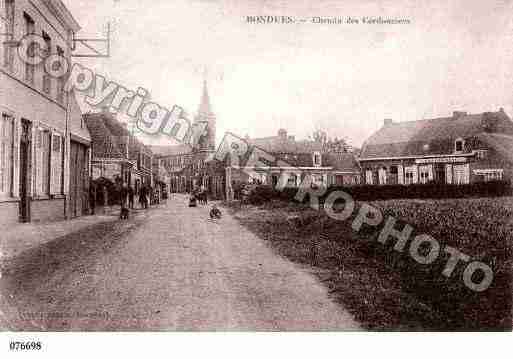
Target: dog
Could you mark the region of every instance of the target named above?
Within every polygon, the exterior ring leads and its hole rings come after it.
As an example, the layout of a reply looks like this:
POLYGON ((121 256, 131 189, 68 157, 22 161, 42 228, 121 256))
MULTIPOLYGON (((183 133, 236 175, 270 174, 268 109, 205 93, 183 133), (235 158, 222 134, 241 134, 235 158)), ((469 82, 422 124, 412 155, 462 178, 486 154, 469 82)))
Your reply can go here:
POLYGON ((121 208, 120 217, 121 220, 128 220, 129 218, 129 209, 127 208, 121 208))

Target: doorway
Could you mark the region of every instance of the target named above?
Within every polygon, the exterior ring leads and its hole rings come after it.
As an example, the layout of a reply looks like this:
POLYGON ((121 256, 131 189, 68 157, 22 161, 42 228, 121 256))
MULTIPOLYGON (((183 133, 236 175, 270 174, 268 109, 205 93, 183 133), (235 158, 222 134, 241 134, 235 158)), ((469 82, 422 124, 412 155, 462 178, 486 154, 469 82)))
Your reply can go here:
POLYGON ((88 147, 78 142, 70 141, 70 168, 69 207, 69 218, 76 218, 84 215, 88 212, 89 202, 88 204, 89 183, 88 179, 89 175, 88 169, 89 165, 87 148, 88 147))
POLYGON ((19 215, 19 220, 23 223, 30 222, 30 204, 31 198, 29 188, 30 190, 31 156, 31 135, 32 131, 31 124, 28 120, 22 119, 21 125, 20 148, 20 163, 19 192, 20 196, 19 215))

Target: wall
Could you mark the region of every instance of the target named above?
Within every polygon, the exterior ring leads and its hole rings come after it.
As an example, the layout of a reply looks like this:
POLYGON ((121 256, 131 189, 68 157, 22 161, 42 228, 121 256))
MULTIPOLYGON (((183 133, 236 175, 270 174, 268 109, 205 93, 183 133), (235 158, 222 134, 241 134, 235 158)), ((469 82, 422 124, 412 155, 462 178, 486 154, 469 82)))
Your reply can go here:
POLYGON ((44 222, 61 220, 65 220, 64 210, 65 204, 65 200, 62 198, 58 199, 48 200, 36 200, 31 202, 31 222, 44 222))
MULTIPOLYGON (((14 163, 14 190, 13 197, 18 197, 19 179, 19 139, 21 128, 21 119, 26 119, 32 123, 32 148, 31 165, 32 171, 29 175, 33 178, 36 169, 35 160, 36 128, 41 127, 61 135, 66 135, 66 97, 60 103, 57 96, 59 83, 56 79, 51 78, 51 87, 49 95, 43 91, 43 65, 36 65, 34 72, 34 79, 33 83, 25 81, 25 65, 19 57, 16 48, 11 49, 14 53, 12 68, 4 67, 4 48, 0 45, 0 111, 7 113, 15 118, 17 129, 14 140, 15 144, 14 163)), ((15 0, 14 31, 14 40, 20 41, 25 34, 25 22, 22 14, 26 13, 35 21, 35 34, 41 36, 43 31, 51 37, 52 51, 55 54, 57 45, 64 50, 64 54, 69 58, 71 52, 70 43, 71 36, 66 27, 40 0, 15 0)), ((61 218, 58 208, 63 209, 62 200, 45 200, 31 204, 32 213, 31 217, 35 219, 61 218), (48 215, 42 214, 47 206, 48 215)), ((87 130, 84 131, 80 123, 81 119, 80 110, 73 106, 70 112, 70 127, 80 136, 87 140, 88 136, 87 130)), ((69 137, 66 144, 64 170, 64 193, 67 193, 69 178, 69 137)), ((30 196, 36 196, 35 187, 33 184, 29 191, 30 196)), ((1 208, 13 208, 10 204, 1 208)), ((2 26, 1 32, 5 31, 5 26, 2 26)), ((19 212, 16 207, 16 218, 19 212)), ((37 183, 32 180, 32 184, 37 183)), ((4 222, 3 218, 0 222, 4 222)))

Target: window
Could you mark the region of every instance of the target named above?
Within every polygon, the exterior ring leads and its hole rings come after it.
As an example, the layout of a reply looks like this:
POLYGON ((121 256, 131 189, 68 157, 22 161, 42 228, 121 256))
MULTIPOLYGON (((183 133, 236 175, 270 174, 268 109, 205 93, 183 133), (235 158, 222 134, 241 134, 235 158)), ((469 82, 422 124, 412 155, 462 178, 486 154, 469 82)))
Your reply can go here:
MULTIPOLYGON (((43 69, 43 92, 47 94, 51 94, 51 78, 44 68, 43 69)), ((51 39, 47 33, 43 32, 42 35, 47 51, 47 53, 43 55, 46 56, 50 56, 52 51, 52 44, 51 39)))
POLYGON ((478 150, 476 155, 477 159, 481 159, 481 160, 486 158, 487 150, 478 150))
POLYGON ((454 174, 453 183, 456 184, 468 184, 470 181, 470 173, 469 166, 468 164, 464 164, 462 165, 454 165, 453 168, 454 174))
POLYGON ((297 185, 297 175, 295 174, 289 174, 287 181, 287 186, 290 187, 296 187, 297 185))
POLYGON ((503 169, 481 169, 477 170, 473 170, 476 175, 483 176, 483 181, 486 182, 495 181, 499 181, 503 179, 503 169))
POLYGON ((387 169, 384 167, 383 167, 378 170, 378 177, 379 183, 380 185, 384 185, 387 184, 387 169))
MULTIPOLYGON (((4 37, 0 37, 3 41, 6 40, 13 40, 14 28, 15 8, 15 4, 14 0, 5 0, 5 25, 2 29, 0 26, 0 32, 4 32, 1 30, 4 30, 6 34, 4 37)), ((14 49, 8 42, 3 44, 4 55, 3 59, 4 65, 7 70, 11 71, 13 63, 14 55, 14 49)))
POLYGON ((432 167, 430 166, 420 166, 419 169, 419 182, 425 184, 432 180, 433 176, 432 171, 432 167))
POLYGON ((405 167, 404 170, 404 184, 408 185, 412 184, 416 184, 418 180, 418 176, 417 167, 415 166, 411 166, 409 167, 405 167))
POLYGON ((486 182, 491 181, 495 181, 502 180, 502 176, 503 174, 502 170, 498 170, 496 171, 490 171, 484 174, 484 179, 486 182))
POLYGON ((464 148, 464 140, 460 138, 455 141, 455 152, 463 152, 464 148))
POLYGON ((312 177, 312 186, 313 188, 317 188, 325 185, 325 183, 324 176, 321 174, 313 174, 312 177))
POLYGON ((446 164, 445 167, 446 183, 448 184, 452 184, 453 178, 453 166, 450 164, 446 164))
POLYGON ((313 155, 313 160, 314 166, 321 166, 322 162, 321 158, 321 154, 319 152, 315 152, 313 155))
MULTIPOLYGON (((35 22, 28 14, 24 13, 25 29, 25 35, 35 34, 35 22)), ((25 63, 25 80, 30 83, 34 83, 35 66, 29 63, 25 63)), ((36 48, 36 44, 34 44, 27 49, 27 57, 35 57, 36 48)))
POLYGON ((36 179, 35 183, 36 189, 36 194, 41 195, 48 195, 50 192, 50 174, 51 176, 50 167, 50 146, 51 134, 49 131, 41 129, 37 129, 36 146, 36 179))
POLYGON ((366 176, 366 184, 371 185, 373 184, 373 174, 371 170, 366 170, 365 174, 366 176))
POLYGON ((13 142, 14 134, 14 119, 10 116, 3 114, 0 123, 0 195, 11 197, 12 196, 13 188, 13 152, 14 140, 13 142))

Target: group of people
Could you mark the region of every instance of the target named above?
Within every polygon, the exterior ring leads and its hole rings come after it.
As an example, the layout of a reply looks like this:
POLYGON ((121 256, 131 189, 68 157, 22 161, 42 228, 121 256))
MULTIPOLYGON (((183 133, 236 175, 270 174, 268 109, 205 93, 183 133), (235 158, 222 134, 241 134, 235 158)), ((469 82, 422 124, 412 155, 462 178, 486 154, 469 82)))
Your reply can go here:
POLYGON ((156 189, 149 185, 144 185, 139 189, 138 193, 136 193, 135 189, 130 185, 123 184, 121 188, 120 193, 121 204, 122 208, 134 209, 135 198, 136 194, 139 196, 138 200, 141 208, 148 209, 149 205, 158 204, 160 203, 160 194, 158 189, 156 189))
POLYGON ((206 188, 203 186, 200 187, 195 189, 191 192, 191 202, 199 202, 199 204, 207 205, 208 203, 208 197, 206 188))
MULTIPOLYGON (((200 204, 207 205, 208 203, 208 197, 206 187, 202 186, 194 189, 191 193, 189 201, 189 207, 196 207, 198 201, 200 204)), ((216 204, 213 204, 211 209, 209 213, 210 219, 215 221, 221 219, 222 215, 221 211, 219 209, 216 204)))

